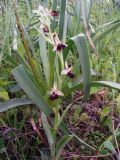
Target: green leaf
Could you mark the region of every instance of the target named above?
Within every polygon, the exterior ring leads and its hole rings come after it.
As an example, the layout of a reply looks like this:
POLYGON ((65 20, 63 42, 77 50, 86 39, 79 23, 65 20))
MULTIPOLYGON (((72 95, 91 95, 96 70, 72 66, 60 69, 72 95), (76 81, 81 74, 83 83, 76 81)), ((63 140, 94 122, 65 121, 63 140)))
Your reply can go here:
POLYGON ((14 59, 13 58, 11 55, 7 54, 6 55, 6 61, 10 62, 10 63, 13 67, 17 67, 18 66, 18 62, 14 59))
POLYGON ((49 85, 50 73, 49 61, 47 53, 46 44, 46 42, 43 36, 41 35, 39 35, 39 39, 40 53, 41 61, 42 63, 45 76, 45 78, 47 85, 49 85))
POLYGON ((101 122, 105 116, 108 115, 109 111, 110 113, 110 107, 108 106, 103 106, 105 107, 101 110, 101 114, 100 118, 101 122))
POLYGON ((49 145, 51 153, 51 157, 54 157, 55 155, 55 144, 52 133, 50 129, 50 127, 48 123, 46 115, 45 115, 42 111, 41 116, 43 127, 45 131, 49 145))
POLYGON ((48 150, 43 148, 43 149, 40 150, 41 158, 41 160, 50 160, 50 156, 48 150))
POLYGON ((119 23, 115 23, 115 24, 104 31, 94 39, 94 43, 96 44, 102 39, 107 36, 107 35, 113 31, 114 31, 120 27, 120 21, 117 22, 119 23))
POLYGON ((48 104, 43 100, 43 98, 35 84, 34 84, 32 80, 29 76, 27 72, 21 64, 20 66, 19 66, 12 71, 12 73, 14 77, 18 83, 19 85, 25 92, 32 101, 47 115, 49 115, 52 111, 52 110, 48 104))
POLYGON ((55 124, 56 128, 55 126, 56 130, 62 122, 66 114, 71 106, 71 103, 70 105, 66 107, 66 108, 62 114, 62 115, 59 120, 57 124, 55 124))
POLYGON ((80 20, 81 16, 80 12, 81 14, 80 10, 81 12, 81 6, 80 8, 81 4, 81 1, 79 0, 75 0, 74 5, 75 17, 76 15, 78 22, 80 20))
POLYGON ((72 50, 73 44, 73 42, 70 38, 67 42, 67 46, 69 47, 66 47, 63 51, 63 57, 65 61, 67 57, 70 50, 72 50))
POLYGON ((116 21, 109 22, 104 24, 97 28, 94 35, 99 31, 105 27, 109 27, 110 25, 115 24, 119 22, 120 22, 120 20, 114 20, 116 21))
POLYGON ((104 149, 100 150, 100 152, 102 155, 106 155, 109 154, 108 150, 104 149))
MULTIPOLYGON (((51 25, 50 25, 52 33, 53 32, 55 32, 56 22, 56 20, 55 19, 51 19, 51 25)), ((57 11, 57 6, 58 0, 52 0, 52 9, 53 11, 57 11)))
POLYGON ((86 2, 86 0, 82 0, 81 3, 81 14, 83 21, 87 26, 88 24, 88 22, 90 14, 92 3, 92 1, 91 0, 87 0, 86 2))
POLYGON ((52 0, 52 10, 56 10, 57 6, 57 1, 59 0, 52 0))
POLYGON ((96 151, 94 150, 97 150, 92 146, 87 143, 75 134, 71 131, 70 131, 66 125, 62 122, 60 126, 60 128, 64 133, 68 135, 69 133, 69 135, 73 135, 77 143, 79 143, 84 145, 92 150, 96 151))
POLYGON ((12 82, 6 81, 4 81, 1 77, 0 79, 0 86, 5 86, 11 83, 12 82))
POLYGON ((115 152, 115 149, 112 143, 110 143, 112 142, 108 140, 103 143, 103 144, 105 148, 112 152, 115 152))
POLYGON ((47 7, 48 1, 49 0, 39 0, 41 5, 45 7, 47 7))
POLYGON ((109 87, 115 89, 120 90, 120 84, 118 83, 113 82, 109 81, 95 81, 91 83, 91 86, 104 86, 109 87))
POLYGON ((72 135, 64 135, 59 141, 56 147, 56 158, 57 160, 61 157, 60 156, 62 150, 65 146, 73 137, 72 135))
MULTIPOLYGON (((120 90, 120 84, 114 82, 108 81, 94 81, 90 83, 91 88, 92 87, 97 87, 95 86, 101 87, 99 86, 103 87, 101 86, 110 87, 111 89, 115 89, 120 90)), ((69 88, 68 88, 65 90, 66 94, 67 95, 77 89, 82 89, 83 87, 83 80, 82 82, 80 78, 80 81, 76 81, 75 83, 69 83, 69 88)))
POLYGON ((117 109, 119 113, 120 116, 120 94, 116 99, 117 105, 117 109))
POLYGON ((7 100, 9 100, 8 92, 4 89, 5 88, 0 87, 0 99, 7 100))
POLYGON ((14 107, 26 105, 34 103, 30 100, 32 99, 24 98, 14 98, 16 99, 12 99, 5 102, 1 102, 0 105, 0 112, 3 112, 14 107))
POLYGON ((61 0, 60 12, 60 16, 59 27, 59 38, 62 42, 63 41, 65 40, 67 25, 67 19, 66 15, 67 17, 66 6, 66 0, 61 0))
POLYGON ((89 53, 88 47, 87 40, 84 34, 81 34, 76 36, 72 38, 71 38, 74 42, 76 47, 79 54, 81 67, 82 68, 82 72, 84 81, 83 84, 84 82, 84 94, 83 101, 85 101, 89 98, 90 90, 90 79, 91 75, 90 70, 89 53))
POLYGON ((9 91, 12 93, 15 93, 21 90, 21 87, 17 84, 15 85, 13 85, 9 87, 9 91))

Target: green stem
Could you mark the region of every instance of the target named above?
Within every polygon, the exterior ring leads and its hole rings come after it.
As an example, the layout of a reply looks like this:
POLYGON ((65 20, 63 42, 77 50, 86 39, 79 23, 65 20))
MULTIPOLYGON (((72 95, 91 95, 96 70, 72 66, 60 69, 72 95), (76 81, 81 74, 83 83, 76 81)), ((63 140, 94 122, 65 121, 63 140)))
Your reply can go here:
POLYGON ((58 53, 59 58, 61 66, 61 71, 64 70, 64 65, 63 54, 61 50, 61 53, 58 53))

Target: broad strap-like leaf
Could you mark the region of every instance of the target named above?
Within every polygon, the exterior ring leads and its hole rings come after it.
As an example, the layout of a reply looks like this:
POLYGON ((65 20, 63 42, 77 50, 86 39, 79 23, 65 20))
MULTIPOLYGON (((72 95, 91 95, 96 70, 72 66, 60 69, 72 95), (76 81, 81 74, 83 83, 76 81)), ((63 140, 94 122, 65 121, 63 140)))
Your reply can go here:
POLYGON ((83 22, 85 32, 90 44, 90 45, 96 54, 96 49, 94 44, 91 38, 89 31, 89 18, 92 4, 92 0, 81 0, 81 14, 83 22))
MULTIPOLYGON (((52 32, 55 32, 56 22, 56 20, 55 19, 51 19, 51 22, 50 27, 52 32)), ((55 11, 57 10, 57 6, 58 0, 52 0, 52 10, 55 11)))
MULTIPOLYGON (((69 39, 68 43, 67 41, 68 46, 65 50, 64 48, 64 58, 65 60, 68 54, 70 49, 71 50, 74 43, 77 49, 77 51, 79 55, 80 61, 82 72, 83 83, 84 85, 84 96, 83 100, 85 101, 89 98, 90 90, 90 79, 91 75, 89 58, 89 52, 88 47, 87 40, 84 34, 80 34, 78 35, 73 37, 69 39)), ((65 94, 67 95, 68 93, 72 91, 72 89, 68 89, 65 94)), ((83 86, 83 85, 82 85, 81 90, 83 86)), ((74 86, 76 86, 75 83, 74 86)), ((74 89, 73 90, 74 92, 74 89)))
POLYGON ((48 1, 49 0, 43 0, 41 1, 42 0, 39 1, 41 6, 47 7, 48 1))
POLYGON ((21 87, 17 84, 13 85, 12 84, 9 88, 9 90, 11 93, 15 93, 20 91, 21 89, 21 87))
POLYGON ((80 15, 81 11, 81 6, 80 8, 81 4, 81 1, 79 0, 75 0, 74 3, 74 7, 75 17, 76 15, 78 22, 81 18, 81 13, 80 15))
POLYGON ((30 100, 32 99, 24 98, 13 98, 15 99, 11 99, 7 101, 3 102, 0 103, 0 112, 3 112, 7 110, 18 106, 22 106, 34 103, 30 100))
POLYGON ((59 39, 62 41, 64 41, 66 36, 67 22, 67 17, 66 19, 67 14, 66 9, 66 1, 68 0, 61 0, 60 12, 60 16, 59 27, 59 39))
POLYGON ((23 65, 21 65, 19 66, 12 71, 12 73, 14 77, 18 83, 19 85, 33 102, 47 115, 49 115, 52 111, 50 107, 43 99, 43 98, 38 89, 30 77, 27 72, 24 68, 23 65))
POLYGON ((42 112, 41 115, 42 122, 45 133, 46 134, 50 149, 51 155, 51 157, 54 157, 55 155, 55 144, 52 133, 50 127, 50 126, 47 119, 46 115, 42 112))
POLYGON ((92 4, 92 1, 90 0, 81 0, 81 15, 83 20, 86 24, 90 23, 88 22, 89 18, 92 4))
POLYGON ((73 137, 72 135, 64 135, 59 141, 56 147, 56 160, 58 160, 60 157, 60 153, 61 155, 62 150, 65 146, 73 137))
POLYGON ((78 52, 79 53, 80 61, 82 72, 83 77, 84 81, 84 94, 83 101, 85 101, 89 98, 90 90, 90 79, 91 75, 90 70, 89 53, 88 47, 87 40, 84 34, 81 34, 76 36, 72 38, 71 38, 74 42, 78 52))
POLYGON ((40 52, 40 56, 43 67, 45 78, 47 84, 49 87, 50 75, 50 69, 48 57, 47 52, 47 47, 46 49, 47 45, 46 47, 46 41, 42 35, 39 35, 39 42, 40 52))
POLYGON ((103 144, 105 148, 112 152, 115 152, 115 149, 113 145, 110 140, 108 140, 103 143, 103 144))
MULTIPOLYGON (((90 83, 90 86, 93 87, 100 86, 98 87, 103 86, 108 87, 112 89, 115 89, 120 90, 120 84, 118 83, 113 82, 109 81, 94 81, 90 83)), ((68 88, 65 90, 66 94, 67 95, 76 90, 77 89, 82 89, 83 87, 83 79, 82 81, 80 80, 81 81, 77 81, 74 83, 69 83, 69 88, 68 88)))
POLYGON ((118 83, 113 82, 109 81, 93 81, 91 84, 91 86, 102 86, 111 87, 109 88, 120 90, 120 84, 118 83))

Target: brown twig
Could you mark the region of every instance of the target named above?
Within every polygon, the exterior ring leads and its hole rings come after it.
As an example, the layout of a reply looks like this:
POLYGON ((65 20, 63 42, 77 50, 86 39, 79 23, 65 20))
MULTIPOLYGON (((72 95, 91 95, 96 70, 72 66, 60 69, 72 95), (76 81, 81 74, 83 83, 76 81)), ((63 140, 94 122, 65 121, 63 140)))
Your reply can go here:
POLYGON ((46 144, 45 140, 37 127, 32 117, 30 120, 30 121, 34 131, 36 132, 40 140, 45 144, 46 144))

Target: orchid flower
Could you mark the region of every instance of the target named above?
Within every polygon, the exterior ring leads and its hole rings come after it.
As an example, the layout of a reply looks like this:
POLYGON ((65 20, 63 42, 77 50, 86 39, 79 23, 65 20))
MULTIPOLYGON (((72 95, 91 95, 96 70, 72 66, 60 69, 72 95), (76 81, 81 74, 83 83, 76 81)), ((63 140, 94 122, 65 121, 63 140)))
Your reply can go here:
POLYGON ((67 48, 67 45, 61 42, 58 37, 57 33, 54 33, 52 39, 53 37, 53 44, 54 46, 53 51, 59 52, 65 48, 66 46, 67 48))
POLYGON ((72 67, 68 67, 68 65, 66 61, 65 64, 65 68, 61 73, 62 75, 66 75, 70 78, 72 79, 76 76, 72 73, 72 67))
POLYGON ((53 87, 49 93, 49 96, 50 100, 55 100, 59 98, 60 96, 64 96, 64 94, 58 89, 56 84, 54 84, 53 87))
POLYGON ((46 36, 49 32, 49 27, 46 25, 45 24, 41 24, 40 26, 40 30, 44 32, 44 33, 46 36))
POLYGON ((58 12, 54 10, 48 10, 48 9, 43 7, 43 6, 40 5, 38 9, 39 10, 33 10, 33 12, 39 15, 44 17, 48 16, 52 18, 55 17, 59 16, 58 15, 58 12))

